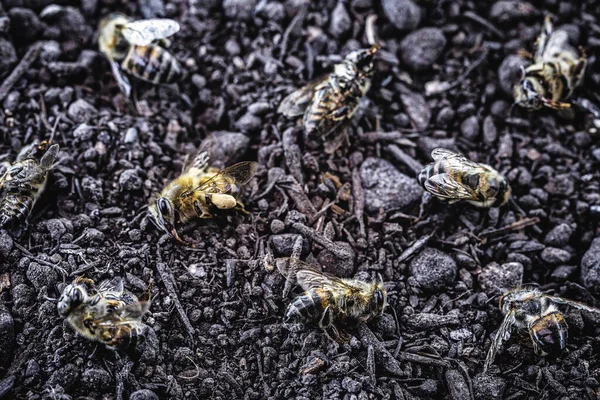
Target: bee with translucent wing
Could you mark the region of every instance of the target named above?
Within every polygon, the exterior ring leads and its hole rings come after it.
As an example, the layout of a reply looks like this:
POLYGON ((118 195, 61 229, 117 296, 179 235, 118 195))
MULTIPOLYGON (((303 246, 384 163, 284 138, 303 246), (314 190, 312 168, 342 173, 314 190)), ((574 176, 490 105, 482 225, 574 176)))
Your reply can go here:
POLYGON ((165 48, 164 39, 178 32, 180 27, 176 21, 169 19, 152 19, 133 21, 128 17, 119 13, 113 13, 103 19, 100 24, 100 32, 99 43, 100 51, 108 58, 112 72, 123 93, 129 98, 131 93, 131 85, 128 78, 121 72, 124 71, 141 80, 154 84, 167 84, 174 83, 182 77, 182 70, 179 63, 165 48))
POLYGON ((335 65, 332 73, 313 81, 284 98, 277 111, 290 118, 303 115, 303 123, 306 139, 311 141, 321 137, 326 137, 336 133, 336 130, 352 120, 361 100, 371 87, 371 80, 375 71, 373 60, 375 54, 380 47, 374 44, 370 49, 356 50, 348 54, 342 63, 335 65))
POLYGON ((0 180, 1 195, 0 200, 0 229, 16 229, 25 224, 35 204, 45 189, 48 174, 52 167, 59 150, 59 144, 51 145, 47 140, 40 143, 36 142, 24 147, 20 152, 15 162, 9 166, 0 180))
POLYGON ((177 240, 183 242, 177 232, 177 225, 185 223, 195 218, 211 218, 215 210, 237 209, 245 213, 245 209, 240 200, 242 186, 250 180, 256 172, 258 164, 254 162, 240 162, 222 170, 208 167, 209 151, 206 144, 200 150, 189 166, 185 167, 181 175, 167 184, 160 194, 151 200, 149 211, 151 221, 160 229, 169 234, 177 240))
POLYGON ((542 32, 536 42, 534 54, 529 56, 533 58, 533 63, 523 70, 523 76, 519 84, 515 86, 514 91, 515 102, 521 106, 532 110, 547 107, 553 109, 563 109, 571 106, 567 101, 571 96, 574 90, 582 81, 587 63, 585 55, 579 54, 568 42, 568 33, 563 30, 554 30, 549 14, 544 20, 542 32))
POLYGON ((559 354, 566 346, 568 334, 568 327, 563 315, 557 306, 564 305, 584 311, 600 314, 600 310, 580 303, 559 297, 546 295, 535 289, 521 288, 506 292, 500 299, 499 307, 504 315, 504 319, 492 342, 485 361, 484 372, 491 366, 501 345, 510 338, 512 329, 527 329, 536 354, 544 356, 548 354, 559 354))
POLYGON ((350 339, 347 334, 340 330, 340 326, 349 321, 358 322, 367 322, 382 314, 387 304, 387 294, 380 276, 372 282, 366 282, 361 280, 340 278, 320 272, 307 264, 295 259, 279 259, 277 265, 281 273, 289 279, 294 276, 299 284, 305 292, 297 297, 288 305, 285 315, 285 322, 294 320, 307 321, 317 321, 320 328, 332 339, 338 342, 346 342, 350 339))
POLYGON ((500 207, 509 201, 511 193, 511 188, 506 178, 488 165, 474 162, 461 155, 442 148, 435 148, 431 154, 434 162, 426 166, 419 174, 417 179, 424 189, 439 199, 447 200, 451 203, 463 200, 479 207, 500 207))
POLYGON ((90 340, 101 342, 112 348, 133 348, 143 339, 146 327, 141 321, 142 316, 147 312, 150 306, 149 297, 149 290, 144 295, 144 301, 138 301, 132 296, 124 292, 123 283, 120 277, 106 281, 95 287, 92 280, 79 277, 64 289, 57 306, 59 314, 67 320, 70 326, 82 336, 90 340), (88 284, 92 289, 88 290, 88 284))

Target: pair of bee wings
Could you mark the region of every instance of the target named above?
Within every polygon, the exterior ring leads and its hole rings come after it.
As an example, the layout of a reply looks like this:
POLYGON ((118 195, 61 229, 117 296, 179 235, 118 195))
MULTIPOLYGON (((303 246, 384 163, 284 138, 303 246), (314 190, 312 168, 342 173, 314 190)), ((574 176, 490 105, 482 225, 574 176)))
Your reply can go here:
POLYGON ((347 281, 331 275, 317 271, 314 267, 296 259, 288 258, 284 259, 278 259, 277 266, 281 274, 289 280, 295 277, 297 283, 303 290, 308 291, 315 289, 322 289, 334 293, 348 294, 348 292, 355 292, 361 289, 347 281))
POLYGON ((122 33, 125 39, 131 44, 141 46, 146 46, 157 40, 163 39, 172 36, 180 30, 180 27, 179 23, 171 19, 146 19, 127 23, 122 29, 122 33))
POLYGON ((195 191, 200 191, 208 194, 212 193, 229 194, 235 185, 245 185, 256 173, 259 163, 248 161, 238 163, 226 168, 207 180, 203 182, 197 187, 192 190, 195 191))
MULTIPOLYGON (((447 173, 442 173, 432 176, 424 182, 425 189, 437 197, 452 200, 464 200, 477 199, 478 195, 473 189, 463 183, 459 182, 447 173)), ((474 162, 459 154, 443 148, 437 148, 432 151, 431 155, 434 161, 439 161, 443 160, 447 163, 449 168, 458 172, 467 172, 471 174, 477 174, 478 170, 484 172, 490 170, 488 166, 474 162)))
MULTIPOLYGON (((128 23, 123 27, 121 32, 126 40, 133 45, 146 46, 157 40, 163 39, 173 35, 180 30, 180 26, 176 21, 169 19, 148 19, 128 23)), ((109 60, 111 71, 116 80, 118 85, 127 98, 131 98, 131 84, 128 78, 122 73, 119 63, 113 60, 109 60)))
MULTIPOLYGON (((496 354, 503 342, 509 339, 511 335, 511 330, 516 321, 516 310, 513 309, 508 312, 505 317, 492 342, 485 361, 484 368, 484 372, 486 372, 493 362, 496 354)), ((569 306, 579 310, 593 313, 600 314, 600 310, 586 305, 582 303, 555 296, 542 295, 544 297, 556 304, 569 306)))
POLYGON ((134 322, 139 322, 141 318, 150 308, 150 301, 141 301, 126 305, 117 309, 111 310, 104 315, 94 319, 94 324, 99 327, 109 327, 117 325, 125 325, 134 322))

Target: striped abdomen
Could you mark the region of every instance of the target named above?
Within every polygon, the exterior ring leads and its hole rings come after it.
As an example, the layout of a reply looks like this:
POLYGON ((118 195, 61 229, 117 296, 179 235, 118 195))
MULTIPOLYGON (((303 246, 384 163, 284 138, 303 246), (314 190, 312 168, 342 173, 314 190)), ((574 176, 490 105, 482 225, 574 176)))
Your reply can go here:
POLYGON ((560 312, 556 311, 543 316, 532 322, 530 329, 530 334, 535 346, 537 352, 541 352, 549 354, 559 354, 566 347, 568 328, 567 324, 563 316, 560 312))
POLYGON ((426 166, 421 171, 418 176, 417 179, 420 185, 424 187, 426 181, 433 176, 444 173, 446 172, 445 165, 443 161, 437 161, 426 166))
POLYGON ((147 46, 132 46, 127 56, 121 64, 123 69, 139 79, 155 84, 168 84, 176 82, 182 75, 182 70, 178 61, 166 50, 160 46, 155 44, 151 44, 147 46))
POLYGON ((19 225, 25 222, 33 207, 35 202, 35 194, 15 193, 6 193, 2 200, 0 202, 0 228, 7 229, 15 228, 19 225))
POLYGON ((102 333, 102 339, 108 346, 123 349, 135 349, 135 347, 145 339, 144 332, 146 327, 142 323, 136 322, 132 322, 119 325, 116 324, 106 328, 102 333))
POLYGON ((320 319, 325 309, 328 305, 333 304, 333 297, 331 293, 321 289, 314 289, 304 293, 293 300, 287 308, 285 315, 285 320, 297 319, 305 321, 310 320, 314 321, 320 319))

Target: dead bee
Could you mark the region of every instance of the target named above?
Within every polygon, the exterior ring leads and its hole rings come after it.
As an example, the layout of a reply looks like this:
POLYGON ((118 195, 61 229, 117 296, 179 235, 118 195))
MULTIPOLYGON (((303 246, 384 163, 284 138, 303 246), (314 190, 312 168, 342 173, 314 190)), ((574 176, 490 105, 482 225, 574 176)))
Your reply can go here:
POLYGON ((149 297, 149 289, 144 296, 148 298, 143 301, 137 301, 132 295, 128 295, 124 290, 121 278, 105 281, 95 288, 92 280, 79 277, 72 283, 65 288, 58 302, 57 310, 79 334, 90 340, 102 342, 112 348, 119 348, 123 349, 134 347, 143 339, 146 327, 141 321, 143 314, 147 312, 150 306, 149 297), (87 284, 92 286, 92 293, 88 292, 87 284))
POLYGON ((335 65, 332 73, 311 82, 307 85, 293 92, 283 99, 277 111, 288 117, 295 117, 303 115, 303 124, 306 139, 311 141, 320 136, 326 137, 331 134, 340 126, 350 121, 356 111, 361 100, 371 87, 371 80, 375 71, 373 61, 374 55, 380 47, 376 44, 369 49, 355 50, 348 54, 342 63, 335 65))
POLYGON ((511 189, 507 179, 491 167, 485 164, 476 163, 459 154, 443 148, 437 148, 432 151, 431 156, 435 161, 424 168, 418 175, 418 180, 425 190, 437 197, 444 200, 448 200, 452 203, 463 200, 479 207, 499 207, 510 201, 511 189))
POLYGON ((131 85, 127 77, 120 72, 122 70, 141 80, 154 84, 168 84, 176 82, 182 75, 182 69, 179 63, 164 47, 164 39, 178 32, 180 27, 176 21, 169 19, 153 19, 134 21, 121 13, 113 13, 103 19, 100 24, 99 46, 101 51, 109 60, 113 74, 124 94, 129 98, 131 91, 131 85))
POLYGON ((237 209, 245 213, 244 205, 239 200, 241 193, 241 186, 247 183, 255 174, 259 164, 253 162, 240 162, 221 171, 215 168, 208 168, 208 150, 201 150, 195 158, 189 167, 185 167, 182 175, 167 184, 160 194, 152 199, 149 208, 150 218, 158 228, 169 234, 179 241, 184 242, 179 236, 176 228, 178 224, 183 224, 194 218, 212 218, 214 209, 237 209))
POLYGON ((59 150, 59 144, 50 145, 47 140, 40 143, 35 142, 23 148, 20 152, 15 162, 9 166, 0 180, 1 195, 0 200, 0 229, 17 229, 25 223, 36 202, 44 190, 49 172, 53 165, 59 150))
POLYGON ((349 321, 358 322, 367 322, 382 314, 387 304, 387 294, 380 276, 372 282, 366 282, 356 279, 338 278, 334 276, 317 271, 312 267, 298 260, 292 259, 281 259, 277 261, 281 272, 287 277, 295 273, 296 280, 305 292, 293 300, 289 305, 285 313, 285 322, 296 319, 303 321, 317 321, 320 328, 324 330, 327 336, 338 342, 345 342, 349 341, 349 336, 340 330, 339 326, 349 321))
POLYGON ((534 350, 538 355, 544 356, 548 354, 559 354, 566 346, 568 331, 568 327, 563 315, 558 309, 558 305, 567 305, 581 310, 600 314, 600 310, 585 305, 581 303, 559 297, 546 295, 535 289, 521 288, 506 292, 500 299, 499 307, 505 317, 493 340, 487 355, 484 367, 484 372, 490 367, 502 343, 510 338, 512 328, 527 329, 533 344, 534 350))
POLYGON ((533 64, 524 69, 521 81, 514 89, 515 102, 523 107, 530 109, 539 109, 543 107, 554 109, 563 109, 571 106, 567 101, 577 86, 581 83, 587 62, 585 55, 578 53, 568 42, 568 33, 562 29, 554 31, 550 16, 546 16, 541 34, 536 43, 533 55, 529 54, 533 60, 533 64))

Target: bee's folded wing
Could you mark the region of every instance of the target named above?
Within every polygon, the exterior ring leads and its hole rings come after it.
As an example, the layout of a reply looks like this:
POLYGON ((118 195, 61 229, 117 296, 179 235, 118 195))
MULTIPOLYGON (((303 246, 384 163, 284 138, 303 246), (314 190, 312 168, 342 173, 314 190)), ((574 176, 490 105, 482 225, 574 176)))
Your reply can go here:
POLYGON ((476 196, 472 189, 465 185, 453 179, 447 174, 439 174, 433 176, 425 181, 424 186, 427 191, 439 198, 461 200, 476 199, 476 196))
POLYGON ((180 26, 178 22, 170 19, 147 19, 128 23, 122 30, 123 35, 128 42, 135 45, 144 46, 148 45, 154 41, 172 36, 180 30, 180 26))
POLYGON ((226 194, 230 193, 234 185, 245 185, 254 175, 258 168, 258 163, 249 161, 245 161, 233 165, 223 170, 194 189, 195 190, 207 193, 215 193, 226 194))
POLYGON ((312 81, 306 85, 296 90, 283 99, 278 108, 278 112, 288 117, 294 117, 302 115, 305 111, 312 99, 315 91, 315 87, 329 77, 326 74, 325 76, 312 81))
POLYGON ((107 292, 118 293, 122 293, 124 289, 122 277, 115 277, 115 278, 101 282, 97 287, 97 291, 103 293, 107 292))

